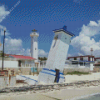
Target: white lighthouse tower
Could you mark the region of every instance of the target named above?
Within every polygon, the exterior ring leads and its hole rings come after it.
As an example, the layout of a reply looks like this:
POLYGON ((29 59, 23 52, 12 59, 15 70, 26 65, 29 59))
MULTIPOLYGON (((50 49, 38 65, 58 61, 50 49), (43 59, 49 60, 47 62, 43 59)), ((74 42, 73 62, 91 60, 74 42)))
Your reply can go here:
POLYGON ((31 51, 30 49, 31 57, 32 57, 36 59, 35 62, 36 64, 38 61, 38 41, 39 33, 36 32, 38 31, 34 29, 34 31, 33 29, 30 35, 31 37, 31 51))
POLYGON ((67 26, 62 27, 64 28, 58 29, 53 31, 55 34, 54 38, 52 42, 51 48, 49 53, 48 58, 46 65, 46 68, 42 68, 44 69, 39 73, 39 82, 52 83, 57 82, 61 83, 64 82, 64 77, 63 73, 65 62, 67 55, 69 47, 69 45, 71 41, 71 37, 75 35, 71 33, 72 32, 67 31, 67 26))

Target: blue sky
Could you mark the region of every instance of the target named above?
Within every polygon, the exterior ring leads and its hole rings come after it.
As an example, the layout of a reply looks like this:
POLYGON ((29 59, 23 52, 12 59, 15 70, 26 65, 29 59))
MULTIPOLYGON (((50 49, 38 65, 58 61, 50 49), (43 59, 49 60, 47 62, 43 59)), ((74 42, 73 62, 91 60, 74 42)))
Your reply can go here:
MULTIPOLYGON (((54 34, 51 30, 62 28, 65 24, 67 27, 68 31, 69 31, 75 34, 75 37, 72 38, 72 42, 69 48, 68 54, 70 54, 67 56, 81 55, 85 55, 90 54, 90 48, 94 48, 94 55, 98 56, 97 52, 98 54, 100 50, 99 42, 100 34, 100 0, 20 0, 20 2, 10 13, 11 8, 19 1, 17 0, 1 0, 0 3, 1 10, 0 11, 0 16, 1 22, 0 20, 1 29, 6 26, 7 30, 6 41, 5 46, 6 44, 6 48, 5 53, 23 54, 23 52, 29 54, 29 50, 31 45, 31 41, 30 34, 31 30, 34 29, 38 30, 39 34, 38 42, 39 44, 39 52, 40 56, 47 56, 48 53, 50 49, 54 34), (4 19, 3 15, 5 15, 4 19), (16 52, 16 48, 18 49, 16 52), (82 40, 79 39, 82 38, 82 40), (15 46, 15 48, 12 47, 15 46)), ((2 41, 3 35, 2 37, 1 35, 1 43, 2 41)), ((2 49, 1 45, 0 49, 2 49)))

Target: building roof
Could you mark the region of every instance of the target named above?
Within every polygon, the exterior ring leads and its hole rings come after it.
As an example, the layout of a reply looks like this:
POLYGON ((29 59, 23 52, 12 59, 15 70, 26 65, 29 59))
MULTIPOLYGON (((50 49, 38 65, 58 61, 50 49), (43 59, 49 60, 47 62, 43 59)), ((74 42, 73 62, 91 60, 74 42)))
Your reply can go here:
POLYGON ((76 36, 74 34, 68 31, 67 30, 67 26, 65 26, 62 28, 53 30, 53 32, 58 32, 62 31, 66 33, 67 34, 71 35, 72 36, 76 36))
POLYGON ((7 56, 12 57, 18 59, 23 60, 27 59, 25 60, 37 60, 34 58, 29 56, 17 55, 7 54, 4 56, 7 56))
POLYGON ((87 57, 95 57, 91 55, 86 55, 84 56, 78 56, 68 57, 68 59, 71 58, 76 58, 87 57))
POLYGON ((81 62, 86 62, 91 63, 89 62, 93 62, 95 61, 90 61, 82 60, 84 61, 80 60, 78 61, 81 62))
POLYGON ((96 59, 100 59, 100 57, 96 57, 98 58, 94 58, 96 59))
MULTIPOLYGON (((74 62, 88 62, 88 63, 94 62, 94 61, 86 61, 86 60, 72 60, 72 61, 74 61, 74 62)), ((70 60, 71 61, 71 60, 70 60)))

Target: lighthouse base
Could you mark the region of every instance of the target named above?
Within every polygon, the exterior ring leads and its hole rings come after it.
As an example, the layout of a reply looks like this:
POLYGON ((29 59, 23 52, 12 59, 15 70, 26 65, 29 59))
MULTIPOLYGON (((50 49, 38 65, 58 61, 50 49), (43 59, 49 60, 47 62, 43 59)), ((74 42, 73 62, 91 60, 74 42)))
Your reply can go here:
POLYGON ((59 69, 51 70, 53 69, 43 68, 41 72, 39 74, 38 82, 49 83, 63 83, 65 80, 63 73, 60 72, 59 69))

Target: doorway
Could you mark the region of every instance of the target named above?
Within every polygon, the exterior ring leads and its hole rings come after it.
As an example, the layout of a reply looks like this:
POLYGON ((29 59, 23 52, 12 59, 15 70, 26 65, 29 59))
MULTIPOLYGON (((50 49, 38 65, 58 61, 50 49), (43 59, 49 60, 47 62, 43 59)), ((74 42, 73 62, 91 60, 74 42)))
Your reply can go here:
POLYGON ((55 69, 56 73, 55 75, 55 79, 54 82, 57 82, 58 84, 60 76, 60 71, 57 69, 55 69))
POLYGON ((21 60, 18 61, 18 66, 21 67, 21 60))

